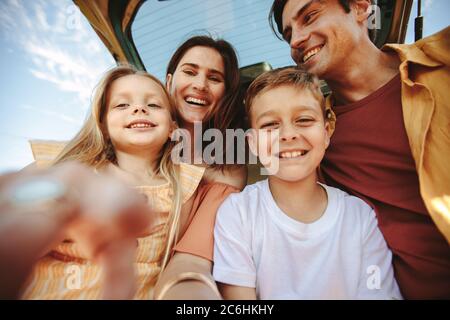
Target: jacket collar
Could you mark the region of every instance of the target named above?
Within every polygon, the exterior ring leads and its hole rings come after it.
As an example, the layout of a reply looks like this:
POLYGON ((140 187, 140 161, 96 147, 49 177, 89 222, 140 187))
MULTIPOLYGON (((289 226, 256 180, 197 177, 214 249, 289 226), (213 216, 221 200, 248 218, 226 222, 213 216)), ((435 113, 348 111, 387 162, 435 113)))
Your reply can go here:
POLYGON ((428 67, 438 67, 444 64, 429 57, 415 44, 408 45, 404 44, 385 44, 382 49, 384 51, 395 51, 398 55, 402 63, 406 61, 406 62, 410 62, 428 67))

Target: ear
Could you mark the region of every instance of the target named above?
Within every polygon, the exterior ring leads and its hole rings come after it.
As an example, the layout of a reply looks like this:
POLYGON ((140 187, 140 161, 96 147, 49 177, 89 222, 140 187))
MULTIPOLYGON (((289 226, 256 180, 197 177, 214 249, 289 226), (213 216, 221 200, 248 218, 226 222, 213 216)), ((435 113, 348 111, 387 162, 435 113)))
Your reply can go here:
POLYGON ((370 0, 355 0, 352 5, 355 10, 356 17, 358 22, 362 23, 366 22, 372 12, 372 5, 370 0))
POLYGON ((172 81, 173 77, 170 73, 166 75, 166 88, 170 95, 172 85, 172 81))
POLYGON ((325 121, 325 139, 325 149, 327 149, 330 143, 331 133, 331 127, 329 121, 325 121))
POLYGON ((246 133, 246 135, 250 151, 256 156, 258 157, 258 145, 257 132, 255 129, 251 129, 250 131, 246 133))
POLYGON ((168 136, 169 141, 170 140, 174 131, 179 128, 177 123, 176 121, 172 121, 168 136))

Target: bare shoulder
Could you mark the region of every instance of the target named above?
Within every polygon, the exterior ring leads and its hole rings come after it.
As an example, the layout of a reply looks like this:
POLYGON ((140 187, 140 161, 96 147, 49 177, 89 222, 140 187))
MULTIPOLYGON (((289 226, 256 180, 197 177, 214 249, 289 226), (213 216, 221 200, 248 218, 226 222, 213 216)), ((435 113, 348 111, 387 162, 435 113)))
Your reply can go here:
POLYGON ((228 166, 223 170, 212 168, 207 168, 204 175, 204 179, 208 182, 224 183, 234 187, 241 190, 246 186, 247 180, 247 166, 228 166))

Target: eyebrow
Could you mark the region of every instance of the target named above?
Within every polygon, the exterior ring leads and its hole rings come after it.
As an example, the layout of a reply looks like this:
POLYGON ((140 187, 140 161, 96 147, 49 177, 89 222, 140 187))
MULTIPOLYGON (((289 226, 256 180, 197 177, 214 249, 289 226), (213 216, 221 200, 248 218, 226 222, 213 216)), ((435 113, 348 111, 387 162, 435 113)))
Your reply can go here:
MULTIPOLYGON (((188 66, 198 69, 200 69, 200 66, 196 64, 192 63, 184 63, 180 66, 186 66, 184 65, 188 66)), ((220 75, 223 78, 225 78, 222 72, 219 71, 215 69, 211 69, 207 68, 208 71, 212 73, 216 73, 220 75)))
MULTIPOLYGON (((123 98, 127 99, 132 97, 132 94, 125 92, 120 92, 118 93, 113 95, 110 99, 108 104, 111 104, 117 100, 123 98)), ((159 102, 157 103, 162 103, 160 95, 153 93, 146 93, 144 97, 145 99, 152 98, 157 98, 159 102)))
MULTIPOLYGON (((296 20, 313 4, 317 3, 321 3, 324 1, 320 0, 311 0, 299 9, 295 15, 293 19, 296 20)), ((291 30, 291 27, 288 27, 284 29, 282 35, 285 40, 286 40, 286 33, 291 30)))
MULTIPOLYGON (((304 105, 298 105, 300 106, 296 106, 294 110, 295 112, 304 111, 316 111, 316 108, 312 106, 304 105)), ((260 120, 260 119, 264 117, 273 115, 277 115, 277 112, 273 110, 269 110, 269 111, 264 112, 256 118, 256 122, 260 120)))

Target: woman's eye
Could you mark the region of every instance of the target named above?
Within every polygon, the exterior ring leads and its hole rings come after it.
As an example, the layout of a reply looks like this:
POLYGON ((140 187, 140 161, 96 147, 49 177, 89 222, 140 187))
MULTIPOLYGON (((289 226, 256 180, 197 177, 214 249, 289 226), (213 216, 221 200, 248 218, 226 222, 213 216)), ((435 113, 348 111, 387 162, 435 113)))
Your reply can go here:
POLYGON ((183 74, 184 73, 188 75, 193 76, 195 75, 195 72, 191 70, 187 69, 188 70, 183 70, 183 74))
POLYGON ((213 76, 209 77, 210 80, 214 82, 222 82, 223 80, 221 78, 213 76))

